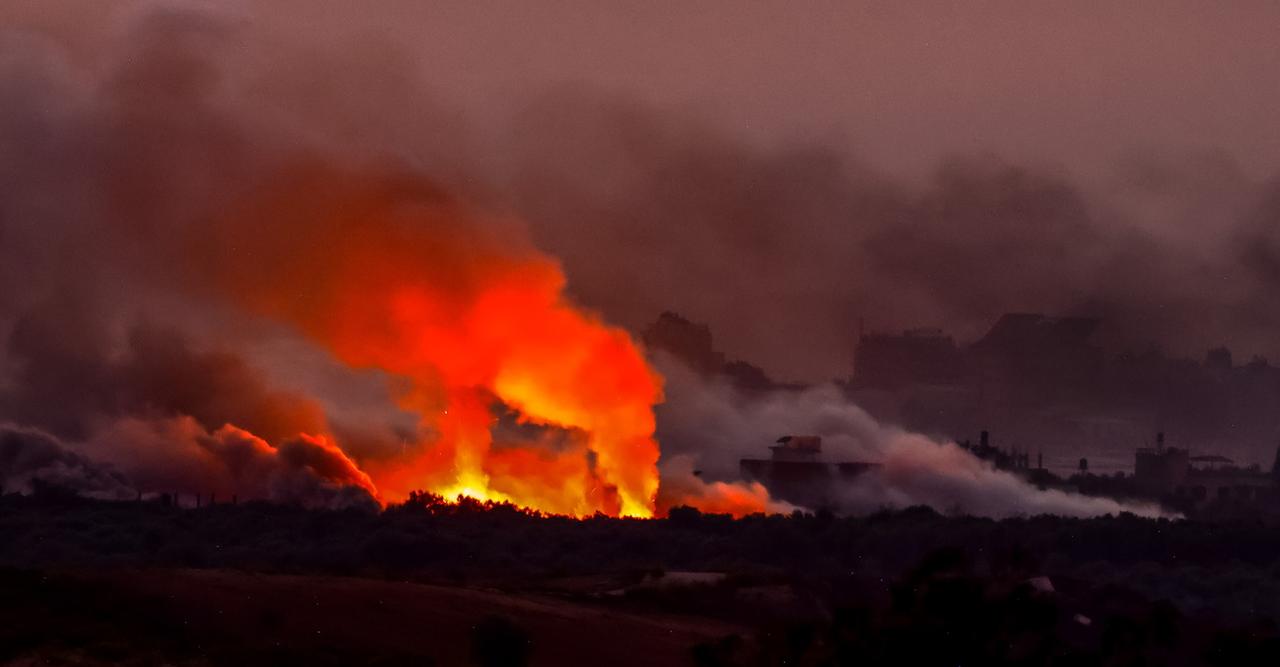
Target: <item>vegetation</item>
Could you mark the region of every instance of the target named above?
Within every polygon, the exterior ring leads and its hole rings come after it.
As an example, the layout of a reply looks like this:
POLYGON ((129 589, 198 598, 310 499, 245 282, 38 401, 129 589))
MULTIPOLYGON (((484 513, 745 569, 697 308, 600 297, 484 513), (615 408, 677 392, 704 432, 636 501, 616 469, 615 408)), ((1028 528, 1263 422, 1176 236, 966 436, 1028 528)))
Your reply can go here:
MULTIPOLYGON (((150 502, 104 503, 71 498, 0 497, 0 563, 16 572, 99 571, 105 568, 192 568, 406 580, 589 597, 597 604, 719 618, 749 630, 699 646, 690 656, 702 665, 817 664, 1172 664, 1238 660, 1240 656, 1279 655, 1275 619, 1280 618, 1280 532, 1260 523, 1207 523, 1145 519, 1129 515, 1088 519, 1035 517, 999 520, 944 516, 924 507, 852 518, 805 514, 738 519, 679 507, 663 520, 546 517, 508 505, 476 502, 449 503, 432 494, 416 494, 409 502, 380 511, 323 511, 257 503, 181 509, 150 502), (658 572, 725 572, 718 582, 667 589, 632 586, 658 572), (608 584, 567 588, 563 581, 592 577, 608 584), (1053 591, 1038 590, 1037 577, 1046 577, 1053 591)), ((511 622, 495 618, 480 625, 470 651, 477 665, 525 661, 537 643, 511 622)), ((33 601, 13 594, 3 603, 10 614, 33 601)))

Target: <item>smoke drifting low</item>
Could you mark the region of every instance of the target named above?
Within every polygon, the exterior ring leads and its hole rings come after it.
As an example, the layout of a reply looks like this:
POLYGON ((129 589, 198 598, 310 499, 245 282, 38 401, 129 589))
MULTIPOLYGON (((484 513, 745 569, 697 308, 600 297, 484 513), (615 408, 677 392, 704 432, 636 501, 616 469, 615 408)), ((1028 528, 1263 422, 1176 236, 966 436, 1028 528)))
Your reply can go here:
MULTIPOLYGON (((356 135, 345 141, 308 130, 335 120, 326 114, 294 118, 297 101, 289 92, 261 91, 280 74, 244 58, 246 33, 235 20, 182 9, 161 9, 139 16, 103 68, 69 72, 56 53, 19 41, 4 88, 25 91, 31 103, 13 108, 4 139, 14 143, 3 219, 9 248, 36 250, 28 257, 17 251, 7 265, 37 289, 6 293, 9 382, 0 398, 4 416, 72 440, 87 456, 113 464, 143 489, 212 492, 333 506, 355 497, 394 500, 417 488, 515 503, 563 514, 651 516, 658 486, 652 405, 661 399, 660 384, 631 338, 563 297, 564 277, 556 262, 532 246, 518 223, 482 212, 442 185, 445 180, 356 135), (272 389, 267 370, 244 359, 252 344, 276 335, 310 346, 352 376, 382 372, 395 405, 418 421, 399 441, 373 445, 358 462, 336 444, 336 432, 385 433, 376 424, 332 425, 319 398, 272 389), (580 433, 552 448, 550 438, 494 443, 495 412, 515 410, 521 424, 580 433)), ((306 370, 282 366, 270 370, 283 377, 306 370)))
POLYGON ((705 477, 735 479, 738 459, 767 457, 767 447, 777 435, 810 434, 822 436, 824 457, 832 461, 860 461, 881 464, 841 488, 839 510, 860 515, 883 509, 927 505, 940 511, 966 515, 1000 517, 1048 514, 1081 517, 1128 512, 1143 516, 1163 516, 1158 506, 1139 503, 1126 503, 1052 490, 1040 490, 1012 474, 997 469, 950 442, 940 442, 879 423, 847 400, 837 386, 821 385, 799 391, 784 390, 746 395, 732 386, 726 377, 702 377, 671 357, 662 354, 659 366, 667 380, 667 402, 659 408, 659 436, 673 469, 663 468, 664 478, 686 476, 694 460, 705 477))
POLYGON ((104 460, 111 461, 141 490, 195 490, 229 499, 234 496, 321 507, 376 506, 374 483, 341 450, 324 438, 300 434, 273 445, 243 429, 228 424, 210 433, 189 417, 161 420, 122 419, 97 433, 83 448, 104 460))
POLYGON ((45 483, 73 490, 85 496, 106 499, 124 499, 133 496, 133 488, 125 477, 107 467, 89 460, 69 450, 53 436, 34 429, 0 424, 0 492, 29 494, 35 491, 35 485, 45 483))

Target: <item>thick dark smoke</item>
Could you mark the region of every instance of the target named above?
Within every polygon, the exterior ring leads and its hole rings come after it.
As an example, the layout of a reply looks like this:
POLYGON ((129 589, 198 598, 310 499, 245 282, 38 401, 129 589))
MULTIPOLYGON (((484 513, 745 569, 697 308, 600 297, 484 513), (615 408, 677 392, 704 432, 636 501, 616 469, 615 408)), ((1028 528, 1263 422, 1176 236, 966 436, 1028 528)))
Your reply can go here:
POLYGON ((236 497, 327 507, 375 507, 373 483, 337 446, 321 438, 299 434, 274 445, 249 432, 229 424, 211 432, 188 417, 158 420, 121 419, 96 433, 83 449, 112 462, 140 489, 162 491, 211 493, 226 500, 236 497))
POLYGON ((639 103, 571 90, 534 103, 519 123, 515 190, 543 243, 565 258, 573 287, 587 301, 639 327, 667 307, 709 323, 733 355, 755 360, 782 377, 814 381, 847 376, 858 329, 891 330, 925 326, 942 328, 973 341, 1003 312, 1038 312, 1103 318, 1103 336, 1114 350, 1153 343, 1199 358, 1211 346, 1229 344, 1242 355, 1280 353, 1273 338, 1277 325, 1274 223, 1278 213, 1273 185, 1251 182, 1229 157, 1216 152, 1170 155, 1136 152, 1096 187, 1059 168, 1011 163, 989 154, 948 159, 926 183, 897 182, 833 149, 816 146, 764 150, 733 141, 705 120, 655 113, 639 103), (610 244, 621 252, 599 252, 610 244))
MULTIPOLYGON (((256 21, 252 4, 240 14, 161 4, 128 10, 75 31, 0 30, 0 276, 0 419, 18 432, 6 452, 5 485, 36 469, 105 494, 120 474, 143 490, 193 492, 202 479, 257 495, 324 502, 365 489, 350 461, 299 434, 331 433, 358 464, 395 456, 413 436, 388 402, 384 379, 347 371, 314 349, 290 356, 263 351, 308 348, 292 334, 253 319, 192 286, 201 273, 192 239, 282 167, 301 160, 355 169, 386 167, 428 177, 453 194, 523 217, 539 246, 563 259, 573 294, 609 318, 639 328, 668 308, 710 323, 730 357, 750 359, 780 378, 819 381, 848 376, 856 330, 934 325, 971 339, 1006 310, 1103 316, 1106 338, 1117 348, 1151 340, 1197 357, 1208 346, 1228 343, 1242 356, 1277 353, 1280 185, 1255 182, 1224 153, 1134 153, 1111 174, 1095 175, 979 154, 948 159, 924 182, 899 181, 839 150, 816 144, 764 148, 741 141, 714 118, 675 112, 584 86, 561 87, 530 98, 505 100, 500 132, 476 130, 436 95, 412 54, 373 38, 347 39, 256 21)), ((736 450, 717 436, 678 430, 672 454, 736 450)), ((857 411, 813 397, 778 410, 857 411)), ((960 499, 991 514, 1006 500, 960 499)), ((669 396, 677 415, 697 395, 669 396)), ((770 433, 783 423, 743 421, 770 433)), ((896 439, 874 431, 884 453, 896 439)), ((912 490, 912 500, 945 502, 912 490)))
POLYGON ((37 426, 64 438, 85 439, 99 422, 127 416, 166 418, 188 415, 208 429, 232 422, 273 441, 302 432, 318 432, 326 426, 321 406, 311 399, 267 388, 264 379, 240 357, 229 352, 196 350, 182 332, 147 323, 135 323, 123 334, 120 350, 111 350, 112 337, 105 324, 88 315, 84 304, 47 303, 20 316, 11 328, 6 356, 13 368, 11 388, 0 394, 0 408, 10 419, 37 426))
POLYGON ((134 489, 125 476, 103 465, 94 462, 70 450, 53 436, 34 429, 0 424, 0 493, 34 493, 40 483, 61 489, 69 489, 88 497, 119 500, 134 497, 134 489))
POLYGON ((5 431, 5 490, 30 490, 33 479, 107 497, 136 492, 212 493, 332 506, 372 503, 373 485, 346 454, 329 441, 305 434, 349 434, 355 450, 374 458, 399 450, 392 427, 331 419, 313 386, 307 395, 277 388, 302 371, 314 376, 326 370, 324 360, 302 369, 282 367, 273 372, 248 360, 254 346, 280 336, 190 291, 188 262, 199 253, 189 240, 270 166, 281 146, 300 146, 297 139, 267 130, 236 106, 247 102, 223 89, 234 69, 238 26, 234 19, 189 10, 160 8, 128 19, 116 44, 94 68, 73 67, 59 45, 30 34, 0 33, 0 94, 9 102, 0 113, 0 279, 0 370, 0 418, 16 425, 5 431))
MULTIPOLYGON (((819 382, 847 374, 858 324, 874 330, 937 325, 971 340, 1003 312, 1103 316, 1106 335, 1117 348, 1153 342, 1199 358, 1209 347, 1227 343, 1241 357, 1280 354, 1274 339, 1275 184, 1256 177, 1257 156, 1246 156, 1249 170, 1207 137, 1189 136, 1177 146, 1130 148, 1110 171, 1070 171, 1049 152, 1037 164, 978 152, 946 159, 919 182, 897 179, 829 142, 760 147, 731 132, 743 119, 676 111, 583 84, 491 101, 485 125, 434 95, 433 81, 468 78, 402 44, 353 28, 344 36, 333 25, 394 25, 405 7, 387 8, 386 13, 319 10, 305 21, 263 2, 224 16, 176 8, 70 28, 36 12, 28 20, 46 32, 22 34, 6 58, 7 98, 31 101, 5 110, 7 155, 25 155, 30 176, 79 193, 56 207, 93 206, 95 155, 121 148, 131 157, 110 167, 146 204, 142 219, 206 206, 262 173, 261 154, 301 144, 376 159, 396 158, 525 216, 542 246, 564 259, 572 288, 587 304, 638 329, 666 308, 712 324, 733 356, 755 360, 780 377, 819 382), (170 165, 175 146, 192 159, 170 165), (65 119, 90 122, 69 133, 65 119)), ((1032 11, 1015 13, 1019 41, 1047 32, 1056 42, 1066 28, 1090 21, 1086 10, 1040 21, 1032 11)), ((1153 63, 1161 76, 1185 61, 1209 68, 1230 50, 1199 59, 1174 48, 1153 63)), ((845 65, 866 77, 902 94, 900 77, 854 59, 845 65)), ((1014 136, 1053 134, 1052 113, 1043 122, 1030 114, 1008 130, 1014 136)), ((1166 12, 1169 30, 1208 29, 1198 12, 1166 12)), ((988 111, 994 118, 1028 100, 1025 89, 1011 105, 1008 89, 997 87, 988 111)), ((1089 58, 1060 75, 1116 83, 1089 58)), ((1253 39, 1254 8, 1217 16, 1253 39)), ((1155 18, 1136 10, 1110 17, 1109 29, 1155 18)), ((786 100, 786 83, 762 76, 757 87, 786 100)), ((1205 96, 1194 107, 1166 109, 1172 119, 1220 104, 1205 96)), ((1142 81, 1163 95, 1191 81, 1142 81)), ((1033 84, 1036 95, 1064 94, 1048 79, 1033 84)), ((947 107, 910 110, 946 120, 947 107)), ((758 8, 733 17, 734 22, 757 19, 758 8)), ((791 124, 813 136, 801 112, 791 124)), ((900 17, 870 13, 866 25, 900 17)), ((1115 146, 1114 126, 1096 141, 1115 146)), ((812 110, 813 100, 795 99, 790 106, 812 110)), ((866 48, 879 48, 880 35, 868 35, 866 48)), ((997 51, 1001 67, 1018 59, 997 51)), ((929 79, 941 96, 949 82, 929 79)), ((925 152, 905 140, 903 151, 925 152)), ((999 77, 1001 69, 970 75, 999 77)))

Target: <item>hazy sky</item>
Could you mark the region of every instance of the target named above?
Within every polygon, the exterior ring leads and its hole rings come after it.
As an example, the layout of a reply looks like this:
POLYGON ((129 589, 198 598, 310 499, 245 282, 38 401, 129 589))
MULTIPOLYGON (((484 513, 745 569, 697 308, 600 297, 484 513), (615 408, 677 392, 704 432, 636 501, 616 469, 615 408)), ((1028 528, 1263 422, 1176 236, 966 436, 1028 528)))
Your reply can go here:
MULTIPOLYGON (((653 482, 649 408, 658 392, 639 355, 612 333, 568 343, 567 329, 531 326, 543 310, 562 314, 561 289, 592 313, 573 322, 597 334, 595 315, 637 333, 667 309, 709 325, 726 356, 757 363, 777 379, 817 382, 850 376, 857 332, 937 326, 968 343, 1007 311, 1101 317, 1100 340, 1111 352, 1158 347, 1193 358, 1226 343, 1242 363, 1258 353, 1280 359, 1280 48, 1280 3, 469 2, 272 0, 230 2, 0 1, 0 424, 49 451, 55 436, 145 464, 156 488, 172 488, 174 469, 199 484, 202 452, 258 451, 265 495, 320 488, 325 503, 351 500, 336 490, 370 487, 358 463, 393 461, 484 410, 455 410, 431 391, 465 389, 467 406, 482 406, 500 381, 530 391, 510 404, 540 424, 529 400, 546 394, 519 370, 483 358, 513 352, 583 396, 626 405, 557 410, 611 425, 609 444, 646 443, 635 465, 615 466, 637 508, 653 482), (333 431, 344 449, 292 434, 333 431), (307 474, 286 450, 333 473, 307 474)), ((741 418, 717 399, 685 392, 672 380, 670 398, 697 428, 741 418)), ((817 420, 838 397, 813 394, 817 420)), ((106 492, 118 480, 83 473, 106 492)))
POLYGON ((345 31, 385 31, 421 57, 424 71, 450 97, 478 110, 520 88, 564 81, 587 81, 667 105, 703 107, 730 128, 766 138, 845 136, 866 161, 892 169, 927 169, 941 155, 957 151, 992 150, 1016 159, 1024 155, 1081 166, 1108 160, 1129 143, 1226 148, 1250 168, 1270 172, 1280 154, 1280 127, 1274 121, 1280 96, 1280 4, 1272 2, 960 2, 547 2, 371 3, 381 11, 320 10, 352 3, 275 2, 271 20, 313 24, 330 35, 345 31))
MULTIPOLYGON (((705 110, 726 128, 766 140, 799 138, 848 142, 864 160, 899 173, 931 168, 939 156, 958 151, 994 151, 1015 160, 1026 156, 1083 169, 1107 163, 1126 147, 1151 145, 1225 148, 1252 172, 1270 175, 1280 154, 1280 127, 1274 120, 1280 97, 1280 4, 1272 2, 869 2, 464 2, 277 0, 237 4, 248 20, 339 47, 351 39, 390 39, 416 57, 425 77, 449 101, 476 115, 509 102, 513 93, 562 82, 589 82, 659 104, 705 110)), ((120 3, 11 0, 0 11, 0 20, 71 34, 92 35, 120 3)))
POLYGON ((209 3, 10 0, 0 5, 0 25, 50 40, 90 81, 121 47, 138 9, 161 4, 214 9, 235 24, 234 37, 207 58, 246 86, 243 101, 260 101, 372 151, 386 151, 435 171, 459 170, 530 222, 535 241, 564 260, 572 293, 613 320, 637 329, 668 307, 710 324, 729 354, 758 361, 783 377, 818 379, 846 374, 859 321, 877 329, 939 325, 970 339, 1007 309, 1101 316, 1128 338, 1158 340, 1190 355, 1224 342, 1243 353, 1279 354, 1271 312, 1280 308, 1280 237, 1270 231, 1280 203, 1272 182, 1280 162, 1280 2, 458 2, 291 0, 209 3))

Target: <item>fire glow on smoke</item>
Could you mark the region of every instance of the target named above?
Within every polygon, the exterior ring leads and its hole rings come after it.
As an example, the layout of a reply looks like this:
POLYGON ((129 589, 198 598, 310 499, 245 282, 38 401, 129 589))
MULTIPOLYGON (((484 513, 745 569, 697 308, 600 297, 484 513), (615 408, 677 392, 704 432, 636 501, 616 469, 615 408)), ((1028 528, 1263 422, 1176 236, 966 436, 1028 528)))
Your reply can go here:
MULTIPOLYGON (((403 381, 398 403, 418 415, 430 440, 395 462, 371 462, 367 470, 382 501, 397 500, 416 489, 512 503, 554 514, 653 517, 660 483, 653 406, 662 400, 662 382, 630 335, 566 300, 564 274, 553 259, 503 233, 501 221, 481 225, 474 212, 430 186, 409 177, 336 173, 326 168, 305 168, 271 185, 224 223, 215 226, 213 267, 221 293, 257 314, 288 323, 351 367, 380 369, 403 381), (520 423, 538 425, 575 434, 553 447, 539 441, 494 443, 494 404, 516 411, 520 423)), ((768 496, 755 487, 730 506, 736 514, 763 510, 768 496)), ((700 493, 679 501, 698 504, 700 493)))

